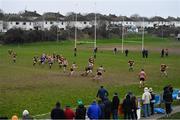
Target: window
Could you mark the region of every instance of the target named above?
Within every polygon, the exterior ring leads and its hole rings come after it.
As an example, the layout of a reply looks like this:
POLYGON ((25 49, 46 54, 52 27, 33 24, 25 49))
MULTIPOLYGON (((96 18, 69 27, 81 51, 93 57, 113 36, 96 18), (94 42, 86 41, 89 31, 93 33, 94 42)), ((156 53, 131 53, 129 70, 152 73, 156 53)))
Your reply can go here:
POLYGON ((26 25, 26 22, 23 22, 23 25, 26 25))
POLYGON ((51 24, 53 24, 52 20, 50 23, 51 24))
POLYGON ((19 22, 16 22, 16 25, 19 25, 19 22))
POLYGON ((31 22, 28 24, 31 25, 31 22))
POLYGON ((60 23, 63 25, 63 22, 60 23))
POLYGON ((86 24, 86 21, 83 23, 86 24))
POLYGON ((47 21, 44 23, 47 24, 47 21))

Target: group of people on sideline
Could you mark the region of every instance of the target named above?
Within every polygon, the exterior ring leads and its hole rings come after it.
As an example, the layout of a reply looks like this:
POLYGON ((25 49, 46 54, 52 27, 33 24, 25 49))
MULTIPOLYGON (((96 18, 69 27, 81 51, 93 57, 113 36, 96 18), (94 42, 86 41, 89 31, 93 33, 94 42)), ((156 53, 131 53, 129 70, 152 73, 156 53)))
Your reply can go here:
MULTIPOLYGON (((66 105, 64 109, 62 107, 60 103, 61 102, 57 102, 54 108, 51 110, 50 115, 51 119, 102 119, 117 119, 122 118, 127 119, 137 119, 141 117, 146 118, 154 114, 155 98, 155 93, 154 93, 152 88, 149 88, 145 87, 143 92, 142 97, 136 97, 132 92, 128 92, 125 96, 120 102, 119 94, 115 92, 111 101, 108 97, 109 95, 108 89, 107 91, 102 85, 97 92, 97 96, 96 94, 97 99, 93 100, 91 104, 87 106, 84 105, 82 100, 80 98, 77 102, 78 107, 74 108, 70 108, 72 107, 70 105, 66 105), (137 111, 139 110, 140 112, 137 111), (120 116, 121 113, 121 117, 120 116)), ((163 87, 164 92, 163 93, 163 99, 167 116, 172 112, 172 108, 171 105, 173 101, 172 95, 173 91, 173 87, 170 85, 163 87)), ((22 119, 25 120, 33 119, 28 110, 24 110, 22 114, 22 119)), ((13 114, 12 119, 13 120, 18 120, 18 116, 13 114)))

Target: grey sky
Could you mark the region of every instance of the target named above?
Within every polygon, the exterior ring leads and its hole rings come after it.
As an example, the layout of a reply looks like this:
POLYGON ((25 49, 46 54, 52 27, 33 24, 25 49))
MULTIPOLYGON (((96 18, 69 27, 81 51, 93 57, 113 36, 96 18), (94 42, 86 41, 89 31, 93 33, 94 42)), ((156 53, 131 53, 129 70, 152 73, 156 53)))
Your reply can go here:
POLYGON ((65 15, 66 13, 74 11, 74 12, 87 13, 92 12, 96 12, 94 11, 104 14, 110 14, 108 13, 119 15, 125 15, 129 16, 136 13, 142 16, 146 16, 149 17, 157 15, 164 17, 170 16, 174 16, 175 17, 180 16, 180 0, 0 0, 0 7, 4 12, 9 13, 17 13, 26 9, 32 11, 36 10, 37 12, 41 14, 48 11, 53 12, 57 12, 59 11, 60 13, 65 15))

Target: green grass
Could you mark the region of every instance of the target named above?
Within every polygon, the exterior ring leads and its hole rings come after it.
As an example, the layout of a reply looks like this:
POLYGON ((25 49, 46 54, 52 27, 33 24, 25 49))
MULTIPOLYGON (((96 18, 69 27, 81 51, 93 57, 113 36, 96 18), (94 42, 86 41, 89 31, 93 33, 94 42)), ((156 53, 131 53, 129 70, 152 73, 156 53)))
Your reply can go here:
MULTIPOLYGON (((96 93, 100 85, 104 85, 108 90, 110 94, 109 98, 112 99, 113 93, 118 92, 122 101, 123 98, 128 91, 132 91, 136 95, 140 95, 143 93, 143 89, 138 88, 139 82, 137 74, 141 68, 144 68, 148 76, 147 86, 151 87, 157 92, 161 92, 164 86, 171 83, 176 88, 180 88, 180 75, 179 77, 180 69, 180 53, 175 53, 171 52, 171 49, 179 50, 180 42, 178 42, 168 38, 163 39, 147 35, 145 38, 145 46, 150 50, 150 55, 148 59, 141 58, 140 45, 133 43, 125 43, 125 47, 134 48, 138 49, 130 52, 129 57, 125 57, 120 51, 117 55, 112 54, 113 47, 116 46, 120 48, 121 39, 97 40, 97 44, 99 49, 95 63, 95 70, 99 65, 103 65, 106 70, 103 76, 104 82, 100 83, 94 82, 91 77, 81 77, 79 74, 83 71, 89 57, 93 55, 92 50, 93 45, 87 44, 82 44, 78 45, 78 56, 73 58, 73 41, 54 42, 32 43, 21 45, 4 45, 0 46, 0 116, 7 116, 10 118, 14 113, 21 117, 22 111, 25 109, 29 110, 31 115, 35 115, 50 112, 57 100, 60 101, 63 107, 68 104, 76 108, 76 101, 81 98, 86 105, 90 104, 93 99, 95 99, 96 93), (74 60, 78 66, 77 74, 73 77, 66 76, 69 73, 63 73, 61 68, 60 70, 56 62, 50 71, 48 65, 40 66, 38 65, 34 67, 32 65, 32 57, 36 55, 40 56, 43 53, 51 54, 54 53, 61 54, 67 58, 70 65, 74 60), (166 63, 169 67, 168 71, 169 77, 160 77, 159 68, 161 63, 166 63), (17 63, 13 64, 7 52, 9 48, 17 51, 17 63), (170 49, 170 56, 167 58, 160 58, 160 51, 156 50, 166 47, 170 49), (129 59, 135 59, 135 72, 128 72, 128 65, 127 63, 129 59)), ((133 36, 128 38, 124 40, 134 40, 133 36)), ((48 118, 48 115, 40 118, 48 118)))

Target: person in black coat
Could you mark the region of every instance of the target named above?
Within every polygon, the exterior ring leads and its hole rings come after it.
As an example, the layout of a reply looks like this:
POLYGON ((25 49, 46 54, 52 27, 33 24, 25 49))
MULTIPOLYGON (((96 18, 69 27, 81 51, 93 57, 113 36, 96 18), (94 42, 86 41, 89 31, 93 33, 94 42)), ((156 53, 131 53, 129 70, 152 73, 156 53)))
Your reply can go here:
POLYGON ((166 113, 168 117, 172 110, 171 107, 172 100, 173 101, 172 97, 172 93, 169 88, 170 87, 166 87, 164 88, 163 99, 165 103, 166 113))
POLYGON ((155 98, 155 94, 153 92, 152 88, 149 88, 149 91, 151 95, 150 105, 151 111, 151 115, 155 114, 154 113, 154 108, 155 98))
POLYGON ((98 104, 101 110, 101 114, 99 118, 100 119, 105 119, 105 105, 101 99, 100 101, 99 99, 98 104))
POLYGON ((111 106, 112 104, 110 100, 106 97, 104 98, 105 112, 105 119, 110 119, 111 115, 111 110, 112 110, 111 106))
POLYGON ((132 110, 131 115, 132 119, 137 119, 137 107, 138 109, 137 105, 137 101, 136 96, 132 96, 131 100, 132 104, 132 110))
POLYGON ((86 118, 86 109, 83 104, 81 100, 79 100, 78 103, 78 108, 76 108, 75 119, 81 119, 81 120, 86 118))
POLYGON ((132 105, 131 98, 130 100, 130 96, 129 93, 123 101, 122 106, 122 107, 124 114, 124 119, 131 119, 132 105))
POLYGON ((52 109, 51 114, 51 119, 65 119, 65 117, 63 109, 60 108, 60 102, 57 102, 56 105, 56 107, 52 109))
POLYGON ((120 101, 117 93, 114 93, 114 96, 112 100, 112 111, 113 119, 118 119, 118 109, 120 101))

